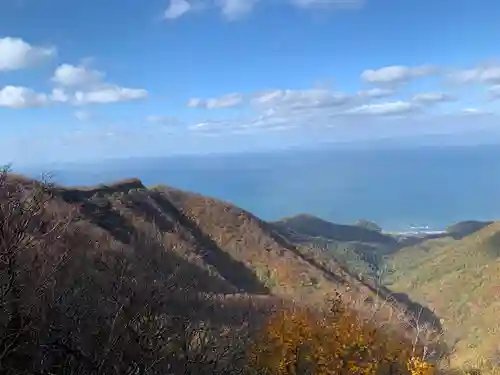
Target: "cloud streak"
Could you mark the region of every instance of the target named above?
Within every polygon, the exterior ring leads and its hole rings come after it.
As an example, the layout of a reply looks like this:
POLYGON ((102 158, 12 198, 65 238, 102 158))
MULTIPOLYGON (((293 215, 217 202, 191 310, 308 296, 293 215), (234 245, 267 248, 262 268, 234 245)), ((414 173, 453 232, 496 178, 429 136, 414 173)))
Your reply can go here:
POLYGON ((456 70, 448 74, 448 79, 455 83, 464 84, 476 83, 489 84, 500 84, 500 67, 499 63, 494 65, 484 66, 479 66, 474 68, 468 69, 456 70))
POLYGON ((255 95, 252 102, 256 107, 272 108, 277 110, 282 109, 292 110, 303 109, 338 107, 348 104, 348 102, 352 100, 352 95, 340 92, 335 92, 324 89, 309 89, 305 90, 273 90, 255 95))
POLYGON ((231 93, 217 98, 202 99, 200 98, 192 98, 188 100, 187 105, 188 107, 195 108, 210 109, 231 108, 236 107, 242 104, 244 100, 244 96, 239 93, 231 93))
POLYGON ((297 7, 305 9, 318 9, 322 10, 343 9, 356 9, 360 8, 365 5, 366 0, 291 0, 290 2, 297 7))
POLYGON ((411 102, 403 101, 392 101, 394 102, 389 102, 377 104, 367 104, 357 107, 352 108, 346 111, 346 114, 353 115, 378 116, 392 116, 403 115, 415 112, 421 109, 420 107, 411 102))
POLYGON ((463 115, 470 116, 488 116, 493 115, 493 113, 489 111, 484 110, 479 108, 475 108, 469 107, 471 108, 466 108, 462 109, 460 113, 463 115))
POLYGON ((427 104, 450 102, 457 100, 457 98, 450 94, 445 93, 441 92, 425 92, 427 93, 422 93, 416 94, 412 97, 412 101, 416 103, 427 104))
POLYGON ((361 98, 372 98, 370 99, 384 98, 392 96, 396 94, 396 90, 392 89, 384 88, 373 88, 371 89, 359 91, 357 95, 361 98))
POLYGON ((170 0, 167 7, 163 13, 163 18, 167 20, 175 20, 195 11, 216 8, 225 19, 229 21, 235 21, 243 18, 249 15, 260 4, 270 5, 277 4, 283 4, 304 10, 340 10, 357 9, 362 8, 366 1, 364 0, 289 0, 272 2, 268 0, 175 0, 170 0))
POLYGON ((395 65, 393 66, 388 66, 377 69, 369 69, 362 72, 361 77, 362 80, 368 83, 378 85, 389 85, 407 83, 412 80, 417 78, 429 76, 437 73, 436 67, 425 65, 413 67, 395 65))
MULTIPOLYGON (((343 123, 349 123, 360 117, 371 120, 390 117, 412 117, 424 115, 431 115, 431 110, 438 108, 439 104, 458 101, 457 97, 449 93, 438 91, 415 93, 408 99, 403 100, 394 88, 378 87, 351 93, 327 89, 304 89, 300 90, 284 89, 265 90, 251 95, 235 93, 211 99, 191 99, 187 105, 196 108, 209 108, 213 109, 226 107, 222 103, 230 103, 229 98, 237 98, 236 105, 253 110, 254 116, 233 120, 207 120, 192 125, 190 129, 197 132, 224 131, 222 130, 244 132, 251 129, 257 131, 278 127, 282 128, 311 127, 333 127, 343 123)), ((419 72, 403 75, 406 77, 417 77, 424 73, 419 72)))

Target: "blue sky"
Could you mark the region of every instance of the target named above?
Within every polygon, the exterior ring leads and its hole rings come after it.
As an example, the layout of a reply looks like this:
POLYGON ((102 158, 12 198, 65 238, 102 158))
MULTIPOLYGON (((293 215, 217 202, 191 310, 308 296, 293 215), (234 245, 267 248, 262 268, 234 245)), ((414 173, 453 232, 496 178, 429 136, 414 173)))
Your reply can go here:
POLYGON ((313 147, 320 142, 356 142, 390 138, 418 141, 427 135, 446 134, 456 142, 478 143, 500 139, 500 47, 498 43, 500 4, 498 0, 210 0, 117 0, 73 2, 57 0, 5 0, 0 5, 0 162, 26 163, 52 161, 67 161, 127 156, 154 156, 175 154, 276 149, 293 145, 313 147))

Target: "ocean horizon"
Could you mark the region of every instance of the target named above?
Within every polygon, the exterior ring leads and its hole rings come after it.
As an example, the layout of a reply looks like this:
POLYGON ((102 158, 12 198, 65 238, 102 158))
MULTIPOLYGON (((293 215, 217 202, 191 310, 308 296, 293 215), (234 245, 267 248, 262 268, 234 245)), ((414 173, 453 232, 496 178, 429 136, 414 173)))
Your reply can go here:
POLYGON ((187 156, 121 159, 81 164, 65 164, 23 169, 19 171, 36 177, 43 171, 52 173, 54 182, 66 185, 93 185, 136 176, 147 186, 163 184, 218 198, 235 204, 266 220, 274 220, 302 213, 308 213, 336 223, 352 223, 360 219, 373 220, 386 231, 407 231, 411 227, 426 227, 430 230, 441 230, 452 223, 464 220, 492 220, 500 218, 500 146, 434 147, 353 150, 345 149, 293 150, 270 153, 187 156))

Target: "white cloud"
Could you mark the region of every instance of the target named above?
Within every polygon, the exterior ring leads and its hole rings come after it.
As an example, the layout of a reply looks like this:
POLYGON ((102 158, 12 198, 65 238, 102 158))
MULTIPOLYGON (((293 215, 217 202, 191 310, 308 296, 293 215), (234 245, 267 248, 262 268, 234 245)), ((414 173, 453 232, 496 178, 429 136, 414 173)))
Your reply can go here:
POLYGON ((352 108, 346 111, 346 114, 367 115, 383 116, 394 115, 401 115, 411 113, 419 109, 419 107, 414 104, 410 102, 400 101, 395 101, 393 102, 389 102, 378 104, 368 104, 352 108))
POLYGON ((125 101, 130 101, 143 99, 148 96, 148 92, 143 89, 120 87, 122 86, 102 81, 107 75, 102 71, 94 70, 82 65, 76 66, 69 64, 62 64, 56 70, 51 80, 58 85, 52 92, 51 98, 53 102, 68 103, 76 105, 99 104, 107 104, 125 101))
MULTIPOLYGON (((384 89, 376 89, 361 91, 353 94, 325 89, 284 90, 277 89, 259 92, 253 95, 248 103, 255 112, 255 117, 226 120, 208 120, 191 125, 188 129, 198 132, 211 132, 218 131, 223 132, 264 130, 293 128, 307 126, 314 127, 328 127, 354 121, 352 115, 379 116, 399 116, 424 109, 421 105, 411 102, 396 101, 379 104, 366 104, 370 99, 386 97, 394 94, 394 90, 384 89)), ((187 105, 200 108, 214 107, 217 99, 213 99, 210 106, 210 100, 191 99, 187 105)), ((239 94, 229 94, 238 98, 243 97, 239 94)))
POLYGON ((35 65, 46 59, 50 58, 56 55, 56 49, 53 47, 47 47, 33 46, 19 38, 6 37, 4 38, 0 38, 0 71, 6 71, 22 69, 35 65))
POLYGON ((229 20, 236 20, 241 18, 245 16, 251 12, 258 0, 218 0, 217 4, 220 8, 223 15, 225 17, 229 20))
MULTIPOLYGON (((54 88, 50 94, 38 93, 32 89, 26 87, 12 86, 6 86, 0 90, 0 106, 14 108, 24 108, 45 106, 51 103, 57 103, 77 105, 96 104, 104 104, 142 99, 148 96, 148 92, 142 89, 119 87, 121 86, 101 81, 105 76, 105 74, 96 70, 92 70, 82 66, 75 66, 68 64, 63 64, 57 68, 51 80, 59 86, 54 88)), ((81 120, 85 117, 84 111, 76 111, 75 116, 81 120)))
POLYGON ((189 107, 196 108, 206 108, 206 100, 204 100, 200 98, 192 98, 190 99, 189 99, 186 105, 189 107))
POLYGON ((6 107, 16 109, 28 108, 41 107, 47 105, 49 101, 47 95, 42 93, 38 93, 33 90, 29 88, 16 86, 4 86, 0 91, 0 107, 6 107))
POLYGON ((188 101, 187 105, 188 107, 209 109, 226 108, 230 108, 238 106, 242 104, 244 99, 243 95, 238 93, 231 93, 217 98, 203 99, 197 98, 193 98, 188 101))
POLYGON ((456 100, 457 99, 453 96, 449 94, 440 92, 425 92, 427 93, 422 93, 416 94, 412 97, 412 101, 417 103, 426 104, 431 104, 435 103, 448 102, 456 100))
MULTIPOLYGON (((357 96, 324 89, 308 89, 306 90, 271 90, 258 93, 253 96, 249 103, 255 111, 254 115, 237 119, 219 120, 214 119, 200 122, 189 126, 190 130, 199 133, 228 132, 249 133, 247 132, 291 129, 304 126, 319 127, 330 126, 332 122, 337 123, 344 110, 357 101, 357 96)), ((195 106, 202 106, 206 103, 199 100, 191 100, 190 105, 195 106)))
POLYGON ((363 6, 366 0, 290 0, 292 4, 300 8, 311 9, 336 9, 355 8, 359 8, 363 6))
POLYGON ((269 91, 255 95, 253 102, 255 105, 263 107, 270 107, 278 109, 306 109, 317 108, 338 107, 347 104, 352 98, 352 96, 344 93, 331 91, 326 89, 310 89, 306 90, 275 90, 269 91))
POLYGON ((188 1, 184 0, 170 0, 170 2, 167 8, 164 13, 164 18, 169 19, 175 19, 180 17, 185 14, 191 10, 191 5, 188 1))
POLYGON ((167 125, 179 125, 180 121, 179 120, 175 118, 170 116, 165 116, 151 115, 146 118, 148 122, 156 124, 167 125))
POLYGON ((382 98, 394 95, 395 94, 395 90, 390 89, 386 88, 371 88, 373 89, 363 90, 358 92, 358 96, 362 98, 370 98, 374 99, 378 98, 382 98))
POLYGON ((474 116, 484 116, 491 115, 492 113, 488 111, 483 110, 478 108, 464 108, 463 110, 462 108, 461 114, 469 116, 469 115, 474 116))
POLYGON ((369 69, 362 72, 361 79, 366 82, 373 84, 391 84, 404 83, 416 78, 428 76, 436 73, 436 68, 426 65, 413 67, 401 66, 394 65, 396 66, 389 66, 378 69, 369 69))
POLYGON ((276 103, 274 102, 279 101, 283 98, 285 91, 286 90, 281 90, 277 89, 278 90, 271 90, 259 93, 255 95, 254 99, 253 99, 255 103, 259 104, 276 103))
POLYGON ((52 78, 53 82, 61 86, 74 87, 93 86, 100 83, 103 78, 106 77, 104 73, 96 70, 88 69, 87 67, 80 65, 81 66, 76 66, 69 64, 61 64, 56 70, 52 78))
POLYGON ((66 103, 70 101, 71 98, 70 97, 64 90, 59 88, 54 88, 56 89, 53 89, 51 94, 50 96, 50 100, 54 102, 62 103, 66 103))
POLYGON ((92 113, 88 112, 90 111, 78 110, 80 111, 75 111, 74 115, 78 120, 83 122, 88 121, 92 118, 92 113))
MULTIPOLYGON (((381 86, 358 91, 353 93, 338 91, 327 88, 297 89, 275 89, 258 92, 250 96, 243 103, 253 110, 254 116, 226 121, 220 121, 212 120, 199 123, 190 127, 198 131, 229 130, 259 129, 266 130, 272 127, 334 127, 340 124, 358 124, 358 116, 368 117, 370 121, 376 123, 382 121, 382 117, 394 117, 399 118, 414 114, 434 116, 431 111, 435 104, 459 100, 450 93, 435 91, 417 93, 406 99, 401 99, 396 87, 381 86), (382 102, 372 100, 393 97, 382 102)), ((426 66, 408 68, 383 68, 374 72, 373 76, 365 77, 380 82, 400 82, 438 72, 437 68, 426 66)), ((243 95, 234 93, 214 99, 191 99, 188 104, 192 107, 207 108, 215 108, 222 107, 223 98, 230 102, 229 98, 234 98, 238 104, 242 104, 243 95)))
POLYGON ((448 75, 448 78, 455 82, 464 84, 471 83, 498 84, 500 84, 500 65, 490 65, 488 66, 482 66, 470 69, 459 70, 452 72, 448 75))
POLYGON ((135 89, 116 86, 107 86, 88 91, 78 91, 74 93, 73 101, 75 105, 98 104, 107 104, 125 101, 130 101, 143 99, 148 96, 148 92, 143 89, 135 89))
MULTIPOLYGON (((163 14, 163 18, 169 20, 174 20, 196 10, 203 10, 213 8, 217 8, 225 18, 230 21, 238 20, 251 13, 260 0, 170 0, 168 5, 163 14)), ((355 9, 361 8, 364 4, 366 0, 292 0, 276 1, 272 2, 267 0, 261 3, 266 3, 290 6, 306 10, 318 10, 355 9)))
POLYGON ((500 85, 494 85, 488 89, 488 92, 489 94, 492 99, 499 99, 500 97, 500 85))
POLYGON ((198 122, 188 127, 190 130, 199 131, 212 131, 214 130, 226 128, 226 127, 229 123, 225 121, 219 120, 207 120, 199 122, 198 122))

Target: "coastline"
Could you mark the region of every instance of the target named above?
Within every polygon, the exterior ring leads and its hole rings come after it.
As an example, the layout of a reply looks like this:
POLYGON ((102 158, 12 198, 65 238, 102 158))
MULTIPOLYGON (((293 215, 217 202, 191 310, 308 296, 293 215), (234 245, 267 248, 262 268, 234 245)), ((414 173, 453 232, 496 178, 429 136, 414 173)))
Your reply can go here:
POLYGON ((383 234, 394 236, 428 236, 439 235, 443 235, 448 233, 448 231, 444 230, 420 230, 422 231, 415 230, 411 230, 409 231, 382 231, 383 234))

